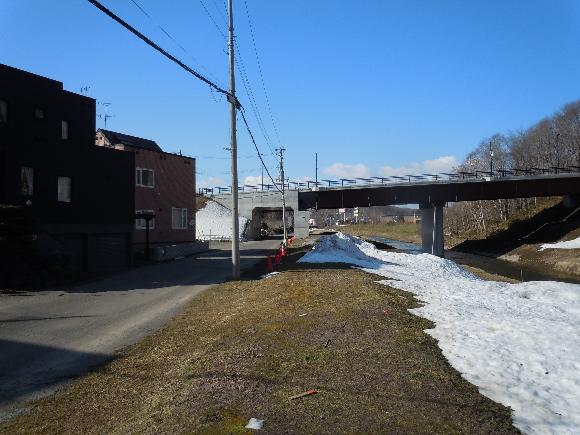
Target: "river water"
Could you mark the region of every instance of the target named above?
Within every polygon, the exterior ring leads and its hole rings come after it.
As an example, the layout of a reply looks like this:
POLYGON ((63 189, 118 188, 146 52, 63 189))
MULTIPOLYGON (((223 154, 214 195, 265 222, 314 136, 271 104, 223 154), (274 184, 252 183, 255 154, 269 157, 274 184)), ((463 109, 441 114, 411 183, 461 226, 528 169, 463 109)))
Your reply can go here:
MULTIPOLYGON (((502 276, 520 281, 559 281, 580 284, 580 279, 554 271, 546 270, 538 271, 521 265, 517 263, 510 262, 492 257, 483 256, 469 253, 450 250, 445 250, 445 257, 461 265, 475 267, 489 273, 502 276)), ((388 245, 399 251, 410 253, 422 253, 420 245, 414 243, 404 242, 397 240, 374 236, 366 238, 370 241, 373 241, 388 245)))

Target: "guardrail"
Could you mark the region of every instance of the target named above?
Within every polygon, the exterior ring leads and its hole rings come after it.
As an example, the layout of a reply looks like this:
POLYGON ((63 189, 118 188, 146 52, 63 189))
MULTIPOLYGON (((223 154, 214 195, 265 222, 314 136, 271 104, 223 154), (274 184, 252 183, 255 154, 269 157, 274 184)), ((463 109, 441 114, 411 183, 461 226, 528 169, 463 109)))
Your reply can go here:
MULTIPOLYGON (((442 182, 463 179, 499 179, 509 177, 541 175, 571 173, 580 173, 580 166, 569 165, 564 167, 532 168, 497 169, 492 171, 477 170, 472 172, 468 171, 460 171, 448 173, 439 173, 433 174, 427 173, 415 175, 411 174, 401 175, 346 178, 334 179, 326 179, 319 181, 296 182, 290 181, 284 185, 285 189, 294 191, 307 190, 314 188, 343 188, 357 185, 370 186, 377 185, 426 182, 442 182)), ((238 187, 238 192, 253 192, 277 190, 282 187, 282 182, 275 185, 270 184, 244 185, 238 187)), ((217 186, 209 188, 200 188, 198 194, 202 196, 224 193, 232 193, 232 186, 217 186)))
POLYGON ((226 236, 219 234, 213 234, 209 233, 211 234, 203 234, 199 235, 196 237, 198 240, 205 241, 229 242, 232 240, 232 236, 226 236))

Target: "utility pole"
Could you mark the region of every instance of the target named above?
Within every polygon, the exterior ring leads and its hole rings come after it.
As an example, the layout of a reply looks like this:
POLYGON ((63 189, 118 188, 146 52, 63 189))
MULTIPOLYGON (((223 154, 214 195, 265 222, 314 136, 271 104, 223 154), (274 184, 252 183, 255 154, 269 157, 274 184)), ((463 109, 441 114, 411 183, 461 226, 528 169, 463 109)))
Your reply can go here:
POLYGON ((493 157, 494 155, 492 146, 492 142, 490 140, 490 152, 489 150, 490 156, 490 177, 493 177, 493 157))
POLYGON ((238 205, 238 184, 237 161, 237 147, 236 124, 237 108, 238 102, 235 96, 235 72, 234 67, 235 63, 234 54, 234 38, 233 9, 232 0, 228 0, 228 11, 229 23, 228 27, 229 33, 229 61, 230 83, 230 94, 227 98, 231 105, 230 107, 231 127, 231 161, 232 183, 232 279, 238 279, 240 275, 239 226, 238 205))
MULTIPOLYGON (((315 187, 317 188, 318 186, 318 156, 316 152, 315 154, 315 187)), ((315 189, 317 190, 319 189, 315 189)))
MULTIPOLYGON (((261 190, 263 191, 264 189, 264 166, 265 165, 261 164, 261 190)), ((260 154, 260 156, 263 156, 263 154, 260 154)), ((261 163, 261 159, 260 162, 261 163)))
POLYGON ((281 148, 275 150, 279 153, 280 161, 280 178, 282 185, 282 199, 283 205, 282 210, 283 232, 283 242, 286 246, 287 236, 286 218, 285 203, 285 179, 283 161, 285 148, 281 148))

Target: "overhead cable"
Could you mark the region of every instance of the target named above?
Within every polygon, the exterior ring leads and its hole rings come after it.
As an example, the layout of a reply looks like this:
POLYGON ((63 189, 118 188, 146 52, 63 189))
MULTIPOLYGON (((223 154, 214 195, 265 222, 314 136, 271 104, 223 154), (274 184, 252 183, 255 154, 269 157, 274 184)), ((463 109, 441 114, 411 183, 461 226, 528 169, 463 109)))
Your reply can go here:
POLYGON ((260 152, 250 128, 248 124, 247 120, 245 116, 245 112, 243 108, 241 108, 240 112, 242 116, 243 121, 245 125, 252 142, 253 143, 259 158, 266 172, 273 184, 280 193, 282 193, 282 191, 278 188, 276 183, 270 173, 262 158, 262 156, 260 152))
POLYGON ((86 0, 89 2, 111 18, 120 24, 136 36, 153 48, 172 61, 176 63, 191 74, 208 85, 215 90, 231 98, 234 98, 230 93, 187 65, 177 58, 169 53, 147 37, 112 12, 96 0, 86 0))
POLYGON ((162 26, 154 19, 150 13, 141 6, 137 0, 130 0, 149 20, 165 34, 168 39, 169 39, 197 64, 213 78, 217 82, 221 81, 213 74, 206 67, 194 56, 178 41, 162 26))

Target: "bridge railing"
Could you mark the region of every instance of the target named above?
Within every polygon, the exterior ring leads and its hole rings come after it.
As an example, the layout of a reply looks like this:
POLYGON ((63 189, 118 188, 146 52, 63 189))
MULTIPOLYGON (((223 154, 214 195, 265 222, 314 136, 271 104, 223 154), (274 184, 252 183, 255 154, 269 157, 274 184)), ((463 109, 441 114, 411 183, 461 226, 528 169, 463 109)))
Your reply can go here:
MULTIPOLYGON (((497 169, 487 171, 483 170, 450 172, 381 176, 332 179, 324 179, 320 181, 290 181, 285 185, 285 189, 293 191, 342 188, 352 186, 369 186, 386 185, 406 183, 435 182, 444 182, 452 180, 471 179, 499 179, 509 177, 555 174, 574 173, 580 173, 580 166, 571 165, 562 167, 558 166, 543 168, 532 167, 528 168, 497 169)), ((238 191, 243 192, 276 191, 281 187, 281 183, 277 186, 270 184, 245 185, 239 186, 238 191)), ((223 193, 232 193, 232 186, 200 187, 198 194, 204 196, 210 196, 223 193)))

